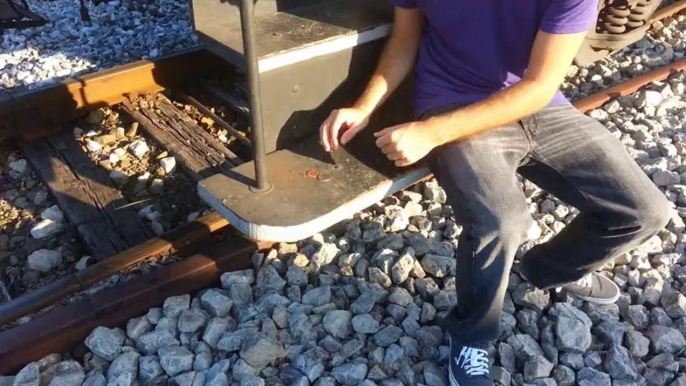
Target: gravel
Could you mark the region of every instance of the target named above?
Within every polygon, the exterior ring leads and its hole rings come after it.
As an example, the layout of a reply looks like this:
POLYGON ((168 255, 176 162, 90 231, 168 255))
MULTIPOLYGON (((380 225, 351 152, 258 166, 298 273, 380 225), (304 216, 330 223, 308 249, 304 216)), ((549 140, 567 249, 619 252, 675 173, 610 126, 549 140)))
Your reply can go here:
POLYGON ((20 30, 6 29, 0 39, 0 90, 14 91, 29 88, 33 88, 72 76, 95 71, 142 59, 148 59, 166 55, 196 46, 197 40, 192 30, 187 0, 154 0, 143 2, 108 1, 97 4, 86 2, 92 22, 87 24, 81 20, 78 1, 64 0, 50 1, 28 0, 31 10, 49 20, 45 26, 20 30))
MULTIPOLYGON (((109 108, 103 108, 92 112, 72 129, 76 140, 94 164, 101 168, 109 175, 113 186, 118 187, 122 195, 135 209, 154 234, 158 235, 191 221, 203 214, 209 213, 209 209, 201 203, 196 193, 195 182, 186 174, 176 170, 177 160, 166 150, 161 148, 139 130, 137 122, 131 122, 116 111, 109 108)), ((134 102, 141 105, 152 103, 145 98, 140 98, 134 102)))
POLYGON ((3 150, 0 155, 0 220, 0 304, 6 302, 42 285, 77 270, 76 262, 85 258, 82 246, 75 234, 75 230, 66 223, 64 215, 44 185, 38 181, 29 163, 19 153, 12 151, 13 146, 3 143, 3 150))
MULTIPOLYGON (((686 28, 686 16, 678 15, 655 23, 644 38, 607 58, 581 68, 573 65, 568 72, 567 79, 561 88, 570 99, 578 99, 627 80, 669 63, 682 59, 686 49, 686 44, 683 39, 686 28)), ((657 98, 655 94, 648 94, 640 97, 637 103, 637 107, 641 105, 654 105, 657 98)), ((605 112, 592 117, 596 118, 615 113, 617 108, 617 104, 609 104, 605 112)))

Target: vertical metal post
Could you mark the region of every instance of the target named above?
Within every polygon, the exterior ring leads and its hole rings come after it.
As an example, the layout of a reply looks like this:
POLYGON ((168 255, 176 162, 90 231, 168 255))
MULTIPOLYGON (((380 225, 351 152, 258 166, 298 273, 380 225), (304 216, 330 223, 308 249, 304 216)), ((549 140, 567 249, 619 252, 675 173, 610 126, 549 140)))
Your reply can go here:
POLYGON ((253 150, 255 170, 255 175, 258 191, 267 190, 269 187, 269 182, 267 178, 263 120, 262 114, 259 66, 258 61, 256 47, 256 40, 254 24, 254 0, 241 0, 241 6, 240 10, 243 44, 249 88, 249 96, 251 120, 253 150))

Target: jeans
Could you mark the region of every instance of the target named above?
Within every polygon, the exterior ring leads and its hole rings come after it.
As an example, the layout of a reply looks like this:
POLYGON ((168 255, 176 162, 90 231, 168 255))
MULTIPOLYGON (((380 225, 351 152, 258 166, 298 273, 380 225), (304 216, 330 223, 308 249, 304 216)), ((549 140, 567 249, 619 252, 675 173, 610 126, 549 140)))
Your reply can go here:
POLYGON ((452 334, 453 339, 464 344, 488 344, 500 336, 500 318, 511 267, 517 250, 525 240, 532 221, 517 173, 581 212, 561 232, 547 242, 531 249, 521 259, 520 271, 530 283, 541 289, 548 289, 575 281, 598 269, 612 259, 637 247, 665 227, 669 221, 671 204, 628 154, 622 143, 598 122, 568 105, 549 107, 516 123, 465 140, 444 145, 430 154, 429 161, 433 173, 445 191, 458 223, 464 228, 458 241, 456 285, 458 304, 444 320, 444 328, 452 334))

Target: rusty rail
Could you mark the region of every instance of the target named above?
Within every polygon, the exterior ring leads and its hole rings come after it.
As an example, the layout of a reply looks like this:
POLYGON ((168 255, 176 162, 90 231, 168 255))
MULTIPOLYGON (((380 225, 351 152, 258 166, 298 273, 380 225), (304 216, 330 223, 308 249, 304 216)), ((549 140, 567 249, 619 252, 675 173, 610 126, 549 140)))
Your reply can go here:
POLYGON ((150 257, 168 252, 173 249, 178 250, 206 237, 212 233, 227 226, 228 222, 220 215, 215 212, 202 217, 159 236, 148 240, 128 250, 92 265, 84 270, 64 277, 0 306, 0 326, 40 310, 44 307, 54 304, 69 296, 88 288, 114 274, 122 271, 150 257))
POLYGON ((84 339, 96 326, 114 327, 123 325, 128 319, 144 313, 150 308, 161 305, 166 298, 196 291, 216 283, 223 272, 247 268, 251 267, 250 255, 258 250, 270 247, 273 243, 265 242, 257 242, 237 235, 227 241, 216 243, 186 259, 164 267, 154 273, 133 279, 121 285, 106 288, 99 292, 88 295, 82 300, 57 308, 24 324, 0 333, 0 374, 8 374, 16 372, 25 364, 39 359, 51 353, 68 352, 84 339))
POLYGON ((193 49, 184 52, 148 61, 140 61, 115 67, 95 73, 68 79, 58 83, 35 89, 0 96, 0 137, 10 137, 21 135, 29 140, 53 133, 60 128, 62 123, 78 117, 90 110, 115 104, 122 102, 126 93, 151 93, 182 84, 193 78, 195 73, 216 74, 227 66, 221 60, 203 49, 193 49))
POLYGON ((642 75, 611 87, 594 94, 578 100, 572 104, 579 110, 585 112, 599 107, 613 99, 621 96, 625 96, 634 93, 644 86, 654 81, 662 81, 668 78, 672 73, 686 70, 686 58, 648 72, 642 75))
POLYGON ((657 21, 665 19, 674 15, 685 9, 686 9, 686 0, 679 0, 667 6, 658 9, 651 17, 649 21, 651 24, 657 21))

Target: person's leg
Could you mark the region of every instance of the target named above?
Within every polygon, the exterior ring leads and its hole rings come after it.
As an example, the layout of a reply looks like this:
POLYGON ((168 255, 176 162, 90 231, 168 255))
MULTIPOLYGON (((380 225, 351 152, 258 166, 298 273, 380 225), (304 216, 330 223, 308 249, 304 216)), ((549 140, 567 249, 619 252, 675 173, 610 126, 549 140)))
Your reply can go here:
POLYGON ((458 244, 457 256, 456 285, 458 305, 446 318, 443 324, 451 339, 451 349, 450 371, 451 383, 467 386, 492 384, 488 375, 488 355, 484 348, 500 336, 500 316, 510 270, 516 251, 525 238, 532 219, 528 211, 525 198, 517 179, 516 170, 529 151, 530 144, 520 125, 514 124, 466 141, 445 145, 433 152, 429 158, 432 171, 447 195, 457 221, 463 228, 458 244))
MULTIPOLYGON (((666 198, 637 165, 620 142, 599 123, 570 106, 549 107, 535 115, 531 124, 535 144, 531 161, 518 170, 522 175, 545 190, 578 209, 582 212, 557 235, 548 242, 535 247, 522 257, 521 273, 533 284, 543 289, 561 286, 580 279, 603 266, 608 261, 637 247, 664 227, 669 221, 670 204, 666 198)), ((604 301, 601 296, 596 300, 604 301)))

